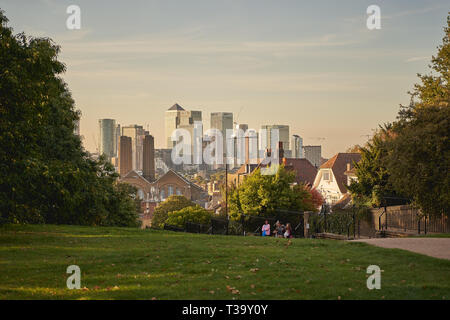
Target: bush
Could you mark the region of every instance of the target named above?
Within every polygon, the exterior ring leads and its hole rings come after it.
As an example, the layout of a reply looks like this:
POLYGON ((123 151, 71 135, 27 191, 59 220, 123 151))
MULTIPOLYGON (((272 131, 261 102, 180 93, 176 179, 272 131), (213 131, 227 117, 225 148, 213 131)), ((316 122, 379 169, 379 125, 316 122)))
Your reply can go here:
POLYGON ((210 224, 211 220, 212 213, 201 207, 197 205, 196 206, 192 206, 184 208, 180 210, 171 212, 168 213, 168 219, 166 220, 166 224, 172 225, 180 227, 185 227, 186 222, 190 222, 200 224, 210 224))
POLYGON ((163 228, 164 224, 165 224, 168 217, 169 212, 179 211, 184 208, 189 207, 195 206, 197 205, 183 196, 173 195, 163 202, 155 209, 152 220, 152 227, 157 228, 163 228))

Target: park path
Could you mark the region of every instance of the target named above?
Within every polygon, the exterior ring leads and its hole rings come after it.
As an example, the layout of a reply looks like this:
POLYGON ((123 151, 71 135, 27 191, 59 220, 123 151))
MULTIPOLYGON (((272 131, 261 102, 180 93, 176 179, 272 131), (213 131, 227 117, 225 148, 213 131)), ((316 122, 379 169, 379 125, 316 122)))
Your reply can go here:
POLYGON ((374 239, 369 239, 353 240, 355 241, 362 242, 381 247, 388 248, 395 248, 402 249, 438 258, 450 260, 450 238, 372 238, 374 239))

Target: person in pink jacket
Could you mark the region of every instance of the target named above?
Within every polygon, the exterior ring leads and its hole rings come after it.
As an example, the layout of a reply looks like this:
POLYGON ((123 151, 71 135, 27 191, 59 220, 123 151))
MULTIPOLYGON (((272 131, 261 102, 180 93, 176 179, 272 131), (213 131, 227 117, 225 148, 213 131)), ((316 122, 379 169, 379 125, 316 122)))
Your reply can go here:
POLYGON ((269 220, 266 220, 264 225, 262 227, 262 236, 270 236, 270 225, 268 221, 269 220))

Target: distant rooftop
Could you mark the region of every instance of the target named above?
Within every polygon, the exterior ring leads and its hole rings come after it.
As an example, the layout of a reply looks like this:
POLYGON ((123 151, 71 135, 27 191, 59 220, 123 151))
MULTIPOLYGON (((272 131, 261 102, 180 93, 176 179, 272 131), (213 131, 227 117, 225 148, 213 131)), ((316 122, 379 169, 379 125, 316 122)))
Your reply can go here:
POLYGON ((182 111, 186 110, 182 108, 179 104, 175 103, 172 107, 167 110, 171 111, 173 110, 178 111, 182 111))

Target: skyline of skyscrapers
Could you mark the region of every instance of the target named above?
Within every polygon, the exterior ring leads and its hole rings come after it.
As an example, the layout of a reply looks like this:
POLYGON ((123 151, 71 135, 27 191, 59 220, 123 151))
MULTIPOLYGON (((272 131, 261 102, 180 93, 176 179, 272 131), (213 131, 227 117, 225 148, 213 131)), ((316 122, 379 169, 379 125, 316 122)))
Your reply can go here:
MULTIPOLYGON (((224 157, 227 153, 227 145, 231 148, 228 163, 233 167, 239 166, 244 159, 256 162, 263 157, 266 149, 271 149, 273 130, 278 130, 278 137, 283 146, 285 158, 306 158, 317 168, 321 163, 321 146, 303 146, 303 138, 296 134, 290 135, 289 125, 272 124, 260 126, 263 131, 249 130, 248 125, 244 123, 239 124, 233 121, 233 112, 211 112, 210 117, 210 128, 218 129, 222 133, 224 140, 224 157), (232 139, 226 140, 227 128, 233 131, 232 139), (247 137, 251 131, 251 137, 247 137)), ((143 126, 137 124, 122 126, 113 119, 99 119, 99 154, 104 153, 122 175, 125 170, 136 170, 151 180, 155 178, 155 139, 143 126), (131 168, 128 167, 128 155, 120 155, 120 147, 124 153, 129 151, 128 144, 129 140, 121 137, 129 137, 131 142, 131 168)), ((198 122, 202 123, 202 111, 188 111, 176 103, 165 112, 167 151, 171 150, 175 143, 170 139, 174 129, 186 129, 193 140, 195 130, 199 138, 203 150, 208 142, 201 132, 200 136, 198 130, 203 128, 194 125, 198 122)), ((191 140, 193 149, 195 143, 191 140)), ((217 165, 212 168, 222 167, 217 165)))

